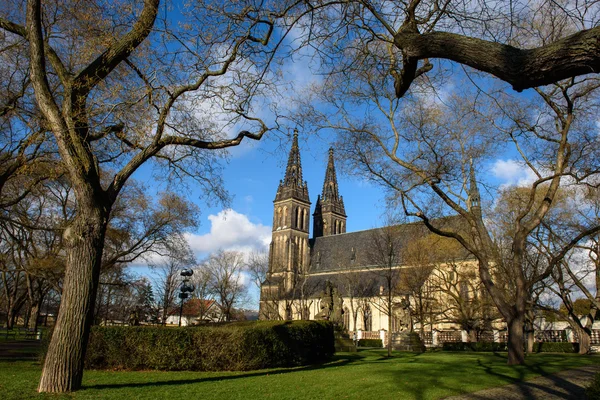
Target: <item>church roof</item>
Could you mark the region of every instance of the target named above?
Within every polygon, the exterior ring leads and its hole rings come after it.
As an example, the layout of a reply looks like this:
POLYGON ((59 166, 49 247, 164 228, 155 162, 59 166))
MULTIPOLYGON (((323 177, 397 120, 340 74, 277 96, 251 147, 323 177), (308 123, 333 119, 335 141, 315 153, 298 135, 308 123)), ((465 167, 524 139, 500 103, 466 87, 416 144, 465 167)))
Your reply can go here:
MULTIPOLYGON (((411 247, 411 243, 431 237, 431 241, 425 244, 434 248, 427 250, 427 262, 434 263, 449 261, 449 253, 441 248, 437 248, 436 244, 440 237, 432 234, 422 222, 411 223, 342 234, 320 237, 311 239, 311 261, 310 274, 333 272, 352 269, 358 269, 373 268, 384 263, 376 261, 385 259, 387 250, 381 250, 381 242, 386 241, 393 242, 394 265, 408 265, 412 263, 409 252, 414 253, 415 249, 411 247)), ((432 223, 439 228, 455 228, 461 224, 460 215, 433 220, 432 223)), ((463 259, 472 258, 461 246, 453 249, 455 259, 463 259)))
MULTIPOLYGON (((387 289, 388 281, 387 271, 374 270, 361 270, 353 272, 342 272, 338 271, 308 276, 303 289, 305 295, 309 298, 319 297, 329 281, 341 292, 343 296, 349 296, 352 290, 352 297, 358 298, 363 297, 373 297, 384 295, 387 289)), ((394 296, 409 294, 414 287, 421 287, 431 271, 431 269, 427 269, 426 273, 422 274, 417 273, 417 267, 410 267, 397 270, 391 279, 397 285, 394 289, 394 296)))

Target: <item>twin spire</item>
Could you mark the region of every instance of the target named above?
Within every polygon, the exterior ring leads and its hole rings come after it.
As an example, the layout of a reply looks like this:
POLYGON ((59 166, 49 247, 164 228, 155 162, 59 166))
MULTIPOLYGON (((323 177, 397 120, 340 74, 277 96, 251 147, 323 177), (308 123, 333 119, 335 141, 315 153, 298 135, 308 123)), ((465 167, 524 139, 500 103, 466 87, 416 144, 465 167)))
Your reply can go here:
POLYGON ((331 210, 345 216, 345 209, 343 199, 339 194, 337 179, 334 162, 334 152, 333 148, 330 148, 327 168, 321 196, 317 199, 317 207, 330 206, 331 210))
MULTIPOLYGON (((345 232, 345 223, 346 217, 343 199, 339 194, 337 175, 335 169, 333 148, 330 148, 327 166, 323 186, 322 193, 317 200, 314 217, 315 228, 313 233, 315 237, 343 233, 345 232)), ((303 180, 300 153, 298 143, 298 131, 294 130, 292 145, 289 154, 284 179, 280 181, 275 201, 281 201, 287 199, 293 198, 304 202, 310 204, 307 183, 303 180)))
POLYGON ((301 186, 306 183, 302 179, 302 170, 299 150, 298 141, 298 132, 299 131, 295 130, 293 136, 293 140, 291 149, 289 154, 288 161, 284 181, 284 185, 289 186, 301 186))
POLYGON ((467 204, 468 210, 480 216, 481 216, 481 206, 480 202, 481 200, 474 169, 473 161, 471 158, 470 162, 469 181, 467 204))
POLYGON ((293 140, 289 155, 284 179, 280 181, 275 200, 276 201, 282 200, 288 198, 295 198, 310 204, 307 183, 303 180, 302 171, 298 141, 298 131, 295 129, 293 136, 293 140))

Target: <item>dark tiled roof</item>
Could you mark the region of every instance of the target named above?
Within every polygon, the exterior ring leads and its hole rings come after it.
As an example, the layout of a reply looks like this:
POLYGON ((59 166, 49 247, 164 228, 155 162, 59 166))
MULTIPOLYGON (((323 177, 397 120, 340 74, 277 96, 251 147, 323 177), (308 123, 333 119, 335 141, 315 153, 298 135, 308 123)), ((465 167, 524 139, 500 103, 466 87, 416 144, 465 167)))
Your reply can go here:
POLYGON ((375 297, 387 293, 388 281, 388 276, 391 283, 394 287, 393 292, 397 295, 409 294, 417 288, 421 286, 428 277, 432 268, 424 267, 415 267, 413 268, 403 268, 391 270, 369 269, 347 273, 339 272, 324 273, 315 275, 309 275, 304 286, 304 293, 309 298, 319 297, 325 288, 328 281, 332 283, 340 292, 345 297, 375 297))
MULTIPOLYGON (((190 299, 184 303, 182 315, 185 316, 199 316, 203 307, 205 312, 216 304, 214 300, 190 299)), ((176 306, 167 314, 172 315, 179 315, 180 310, 180 306, 176 306)))
MULTIPOLYGON (((382 264, 376 260, 382 256, 377 254, 375 241, 384 241, 386 237, 392 236, 397 250, 395 257, 399 265, 404 265, 408 262, 403 262, 406 250, 412 241, 423 239, 431 235, 435 238, 440 238, 431 233, 422 222, 417 222, 374 229, 315 238, 311 239, 311 274, 352 269, 362 269, 382 264)), ((461 216, 452 216, 431 221, 434 226, 444 229, 456 229, 461 226, 461 216)), ((448 254, 433 247, 428 254, 430 262, 441 262, 448 261, 448 254)), ((472 258, 465 250, 459 249, 459 258, 465 259, 472 258)), ((435 247, 435 239, 430 244, 435 247)), ((453 259, 457 258, 455 253, 453 259)))

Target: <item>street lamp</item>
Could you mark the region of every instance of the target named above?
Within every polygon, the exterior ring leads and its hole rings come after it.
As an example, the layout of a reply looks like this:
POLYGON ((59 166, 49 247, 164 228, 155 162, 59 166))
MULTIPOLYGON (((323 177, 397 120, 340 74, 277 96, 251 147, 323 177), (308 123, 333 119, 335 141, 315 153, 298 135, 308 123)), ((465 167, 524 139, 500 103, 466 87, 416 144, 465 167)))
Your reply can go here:
POLYGON ((185 269, 180 272, 180 274, 183 278, 182 284, 180 290, 179 297, 181 300, 179 320, 179 328, 181 326, 183 307, 185 299, 189 297, 191 293, 195 289, 193 285, 189 284, 190 277, 194 274, 192 269, 185 269))

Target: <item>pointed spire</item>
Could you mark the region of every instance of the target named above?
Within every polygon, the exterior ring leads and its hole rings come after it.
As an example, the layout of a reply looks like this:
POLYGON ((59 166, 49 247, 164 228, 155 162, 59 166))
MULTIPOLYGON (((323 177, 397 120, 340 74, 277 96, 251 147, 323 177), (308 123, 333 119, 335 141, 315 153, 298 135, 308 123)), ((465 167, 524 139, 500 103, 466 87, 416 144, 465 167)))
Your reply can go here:
POLYGON ((335 201, 339 201, 339 195, 337 179, 335 169, 333 153, 333 148, 329 148, 329 156, 328 163, 326 171, 322 194, 323 201, 329 201, 327 200, 335 201))
POLYGON ((298 143, 298 132, 296 128, 293 135, 293 140, 288 159, 284 181, 284 186, 292 186, 301 187, 304 183, 302 179, 302 171, 299 148, 298 143))
POLYGON ((333 148, 329 148, 329 152, 328 163, 325 176, 321 198, 321 204, 331 206, 332 210, 342 215, 345 215, 344 203, 342 198, 339 194, 336 171, 335 172, 334 153, 333 148))
POLYGON ((285 198, 294 197, 304 201, 309 202, 309 198, 307 185, 302 176, 302 170, 298 140, 298 130, 295 128, 293 136, 292 145, 289 154, 284 179, 280 182, 275 200, 281 200, 285 198))
POLYGON ((467 206, 470 211, 475 209, 480 210, 480 194, 478 188, 475 174, 474 167, 473 159, 471 158, 470 162, 469 183, 468 195, 467 206))
POLYGON ((340 234, 346 232, 346 217, 343 199, 339 192, 334 160, 334 153, 333 148, 330 148, 322 194, 318 197, 313 216, 313 231, 314 237, 326 236, 340 234))

